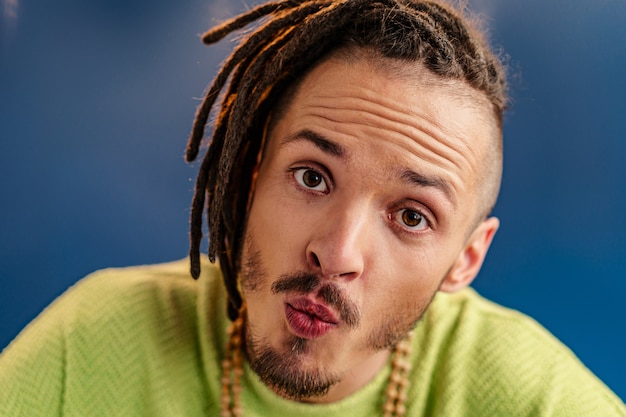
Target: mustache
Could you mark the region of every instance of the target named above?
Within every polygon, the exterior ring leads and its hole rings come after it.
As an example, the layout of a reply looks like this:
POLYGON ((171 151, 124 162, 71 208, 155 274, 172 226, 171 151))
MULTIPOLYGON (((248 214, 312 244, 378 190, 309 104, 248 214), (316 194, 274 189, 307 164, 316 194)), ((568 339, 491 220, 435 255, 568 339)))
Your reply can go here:
POLYGON ((317 275, 307 272, 302 271, 292 274, 285 274, 280 276, 278 280, 273 283, 270 290, 275 294, 289 292, 293 292, 304 295, 314 293, 329 306, 337 310, 342 321, 350 328, 356 328, 360 326, 361 315, 357 305, 351 301, 342 289, 333 282, 325 282, 317 275))

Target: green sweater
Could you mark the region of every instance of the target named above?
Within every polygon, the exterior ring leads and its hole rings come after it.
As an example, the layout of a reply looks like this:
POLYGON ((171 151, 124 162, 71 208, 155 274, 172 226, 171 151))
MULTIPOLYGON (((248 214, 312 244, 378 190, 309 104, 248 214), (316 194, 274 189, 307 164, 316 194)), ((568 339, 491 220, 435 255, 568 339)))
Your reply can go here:
MULTIPOLYGON (((224 352, 226 325, 224 293, 219 270, 205 261, 201 278, 196 282, 187 274, 188 264, 186 260, 167 264, 100 271, 84 279, 62 296, 33 321, 0 356, 0 416, 134 416, 219 416, 220 380, 220 362, 224 352)), ((624 404, 579 362, 573 354, 536 323, 522 314, 494 305, 468 289, 455 294, 438 294, 416 331, 407 416, 605 416, 626 416, 624 404)), ((249 368, 244 369, 242 401, 245 416, 371 416, 380 414, 386 382, 390 369, 388 365, 378 376, 359 392, 339 402, 322 405, 297 403, 280 398, 263 385, 249 368)))

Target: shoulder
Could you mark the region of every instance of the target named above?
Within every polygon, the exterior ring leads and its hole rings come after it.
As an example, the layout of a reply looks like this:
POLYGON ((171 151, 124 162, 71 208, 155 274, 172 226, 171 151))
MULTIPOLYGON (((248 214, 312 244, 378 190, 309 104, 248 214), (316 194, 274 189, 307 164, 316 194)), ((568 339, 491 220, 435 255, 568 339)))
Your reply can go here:
MULTIPOLYGON (((195 326, 197 307, 203 284, 193 279, 189 272, 189 263, 187 259, 166 263, 118 268, 109 268, 94 272, 80 281, 66 292, 57 302, 65 312, 63 324, 69 328, 88 328, 96 323, 100 333, 108 329, 107 325, 117 332, 127 326, 133 328, 132 332, 148 331, 152 327, 174 331, 179 328, 195 326)), ((212 283, 219 282, 219 268, 208 263, 203 266, 202 280, 212 283)))
POLYGON ((610 415, 624 415, 623 406, 620 400, 579 361, 575 354, 533 319, 517 311, 503 307, 483 298, 471 288, 452 294, 439 293, 417 329, 416 349, 421 356, 415 360, 423 369, 427 369, 435 382, 432 388, 473 410, 483 410, 473 414, 465 408, 465 415, 494 415, 572 416, 595 415, 598 410, 612 411, 610 415))
POLYGON ((84 278, 56 300, 19 335, 0 356, 0 410, 11 410, 11 415, 48 415, 56 410, 67 409, 78 415, 90 415, 95 410, 107 414, 142 415, 160 405, 181 411, 176 415, 189 415, 188 409, 202 410, 206 405, 202 346, 211 325, 205 316, 206 290, 218 290, 221 281, 218 267, 205 263, 202 276, 197 282, 188 274, 188 260, 164 264, 100 270, 84 278), (150 402, 140 401, 150 398, 150 402))
MULTIPOLYGON (((188 259, 167 263, 117 268, 109 268, 97 271, 87 276, 71 287, 31 322, 9 347, 16 344, 24 345, 21 340, 27 338, 30 343, 45 337, 45 343, 49 344, 51 340, 62 340, 66 349, 76 345, 110 343, 116 340, 120 343, 134 343, 142 338, 157 337, 164 334, 190 332, 195 331, 195 326, 198 301, 202 284, 192 278, 188 271, 188 259)), ((219 269, 207 261, 203 268, 203 281, 219 282, 219 269)))
POLYGON ((66 333, 71 334, 81 327, 88 328, 97 322, 100 327, 108 321, 115 320, 119 326, 126 320, 152 313, 164 302, 184 298, 193 301, 194 283, 191 278, 185 279, 181 267, 182 261, 165 264, 102 269, 86 276, 71 287, 48 307, 34 322, 45 321, 49 326, 56 325, 66 328, 66 333))
MULTIPOLYGON (((111 311, 133 309, 166 309, 172 307, 176 312, 181 303, 191 307, 195 306, 200 287, 197 281, 192 278, 189 272, 189 263, 187 258, 173 262, 117 268, 109 268, 100 270, 88 275, 71 288, 57 301, 69 305, 74 309, 83 308, 87 310, 85 314, 89 315, 93 312, 99 315, 111 311)), ((203 266, 203 278, 215 281, 219 274, 218 268, 208 263, 203 266)))
MULTIPOLYGON (((424 319, 432 326, 454 338, 459 338, 472 345, 482 345, 493 346, 484 353, 487 354, 491 351, 509 356, 507 352, 520 351, 531 351, 535 349, 563 351, 565 347, 534 319, 518 311, 504 307, 484 298, 471 288, 454 293, 439 293, 436 297, 424 319)), ((567 355, 573 355, 568 350, 567 355)))
POLYGON ((88 297, 95 292, 101 299, 103 295, 123 299, 146 292, 173 292, 188 293, 194 291, 194 282, 187 270, 187 259, 172 262, 157 264, 103 269, 86 276, 66 293, 64 297, 88 297))

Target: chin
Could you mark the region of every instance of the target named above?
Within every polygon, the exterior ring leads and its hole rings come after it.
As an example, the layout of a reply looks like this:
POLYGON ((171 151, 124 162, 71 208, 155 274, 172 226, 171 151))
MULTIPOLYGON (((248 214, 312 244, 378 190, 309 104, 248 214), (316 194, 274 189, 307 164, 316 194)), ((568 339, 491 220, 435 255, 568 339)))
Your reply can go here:
POLYGON ((284 397, 296 400, 311 400, 322 397, 327 394, 331 387, 339 383, 341 379, 340 375, 329 371, 317 360, 311 360, 312 341, 292 335, 285 338, 280 349, 276 349, 266 342, 257 340, 253 337, 246 338, 247 352, 251 369, 258 375, 261 380, 275 392, 284 397))

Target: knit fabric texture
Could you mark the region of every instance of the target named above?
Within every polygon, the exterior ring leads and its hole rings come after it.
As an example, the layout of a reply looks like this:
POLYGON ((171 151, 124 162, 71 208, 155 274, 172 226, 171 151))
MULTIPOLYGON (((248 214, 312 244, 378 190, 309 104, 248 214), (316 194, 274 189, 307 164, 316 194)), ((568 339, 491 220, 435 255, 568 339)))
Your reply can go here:
MULTIPOLYGON (((189 277, 187 259, 160 265, 101 270, 85 278, 60 297, 26 328, 0 355, 0 416, 23 417, 54 416, 77 417, 94 416, 219 416, 221 363, 226 342, 225 292, 218 267, 203 260, 202 276, 197 282, 189 277)), ((452 294, 439 293, 416 330, 406 416, 461 416, 465 417, 516 416, 626 416, 624 403, 600 381, 564 346, 533 320, 522 314, 496 305, 482 298, 471 288, 452 294)), ((389 365, 357 393, 332 404, 307 404, 282 399, 264 386, 246 364, 242 384, 242 405, 245 416, 380 416, 390 369, 389 365)))

